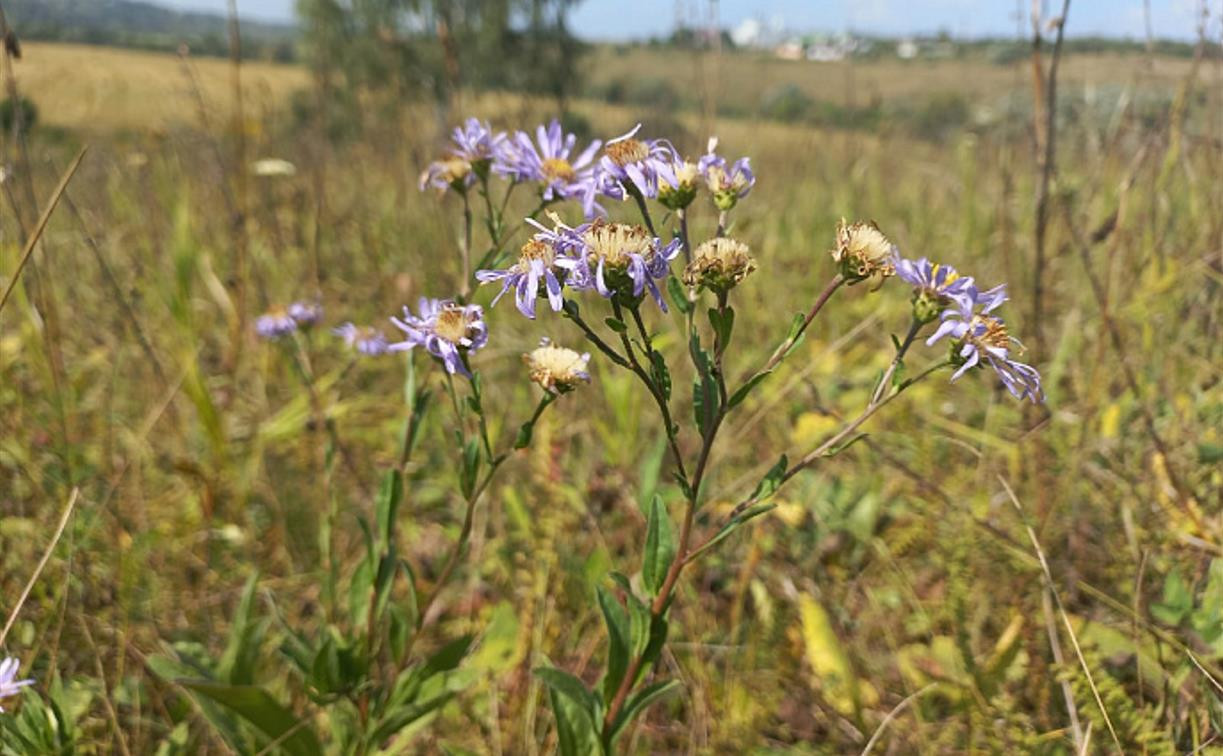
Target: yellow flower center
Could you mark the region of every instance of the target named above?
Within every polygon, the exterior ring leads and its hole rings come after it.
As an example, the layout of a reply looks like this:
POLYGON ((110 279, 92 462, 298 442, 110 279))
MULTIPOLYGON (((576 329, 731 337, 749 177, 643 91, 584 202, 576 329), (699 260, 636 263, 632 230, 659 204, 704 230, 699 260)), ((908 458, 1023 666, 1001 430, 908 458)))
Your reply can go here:
POLYGON ((972 325, 974 331, 976 326, 985 325, 985 332, 975 339, 983 346, 1004 349, 1008 349, 1011 343, 1006 326, 1001 320, 991 317, 978 314, 973 317, 972 325))
POLYGON ((607 266, 622 267, 628 263, 631 254, 638 254, 648 261, 652 256, 654 249, 654 240, 645 229, 639 226, 596 220, 583 235, 583 240, 590 251, 589 258, 592 263, 597 263, 601 258, 607 266))
POLYGON ((537 239, 531 239, 521 247, 519 259, 515 266, 516 272, 525 272, 529 270, 532 262, 536 260, 541 260, 546 267, 550 267, 555 259, 555 252, 551 245, 537 239))
POLYGON ((570 163, 566 160, 562 158, 550 158, 543 161, 542 168, 545 177, 550 181, 562 180, 570 183, 576 179, 576 172, 570 163))
POLYGON ((468 335, 469 325, 469 319, 462 306, 452 304, 446 306, 438 314, 434 330, 437 335, 447 341, 457 344, 468 335))
POLYGON ((647 158, 649 153, 647 145, 640 140, 630 138, 609 144, 605 148, 605 153, 619 166, 641 161, 647 158))

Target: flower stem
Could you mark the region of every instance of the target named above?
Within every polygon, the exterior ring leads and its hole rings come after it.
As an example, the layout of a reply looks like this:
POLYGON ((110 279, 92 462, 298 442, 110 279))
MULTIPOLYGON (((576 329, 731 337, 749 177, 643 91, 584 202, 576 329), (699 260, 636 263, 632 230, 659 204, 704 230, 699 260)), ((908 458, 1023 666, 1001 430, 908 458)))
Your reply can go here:
POLYGON ((905 338, 872 394, 870 405, 879 402, 897 369, 921 328, 923 323, 915 318, 912 322, 905 338))

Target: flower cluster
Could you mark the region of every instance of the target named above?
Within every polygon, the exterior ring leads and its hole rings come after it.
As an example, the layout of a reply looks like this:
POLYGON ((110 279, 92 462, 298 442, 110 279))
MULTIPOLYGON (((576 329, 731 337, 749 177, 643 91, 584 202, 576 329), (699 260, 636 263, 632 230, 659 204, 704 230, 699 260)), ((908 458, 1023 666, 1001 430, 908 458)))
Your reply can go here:
MULTIPOLYGON (((31 679, 17 679, 20 665, 19 660, 13 657, 9 657, 0 662, 0 700, 18 695, 23 687, 30 685, 35 681, 31 679)), ((5 710, 0 706, 0 713, 5 710)))
POLYGON ((324 312, 320 304, 298 301, 286 307, 274 307, 256 319, 255 326, 256 333, 261 337, 268 340, 277 340, 300 329, 308 329, 320 321, 324 312))
POLYGON ((374 356, 385 354, 389 349, 389 344, 384 333, 380 330, 369 326, 357 326, 349 321, 333 329, 333 333, 341 337, 346 345, 360 354, 374 356))
POLYGON ((452 132, 452 144, 442 158, 430 164, 420 177, 420 186, 462 192, 493 172, 515 183, 536 183, 542 205, 565 200, 578 200, 587 219, 608 214, 598 198, 625 200, 631 197, 655 198, 667 208, 680 211, 692 203, 703 181, 719 210, 728 210, 749 193, 755 182, 748 157, 731 162, 716 154, 717 138, 709 139, 707 153, 695 162, 682 156, 667 139, 639 139, 640 124, 621 136, 604 141, 596 139, 577 153, 577 135, 565 132, 558 119, 537 127, 534 136, 520 130, 512 135, 493 131, 488 123, 472 118, 452 132))

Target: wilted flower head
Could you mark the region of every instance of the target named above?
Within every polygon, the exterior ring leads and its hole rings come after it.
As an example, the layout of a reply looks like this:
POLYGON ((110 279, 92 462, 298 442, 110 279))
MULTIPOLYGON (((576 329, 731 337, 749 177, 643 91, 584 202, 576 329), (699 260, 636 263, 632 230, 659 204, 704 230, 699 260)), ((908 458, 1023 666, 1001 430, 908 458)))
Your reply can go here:
POLYGON ((580 263, 571 282, 574 288, 594 288, 601 296, 634 306, 647 288, 664 313, 668 309, 654 280, 666 278, 670 271, 669 263, 678 253, 680 240, 676 239, 666 245, 639 226, 604 221, 600 219, 572 231, 576 242, 574 249, 580 263))
POLYGON ((452 133, 452 145, 448 148, 446 157, 432 163, 421 175, 419 184, 422 191, 428 185, 444 191, 449 188, 459 192, 474 184, 477 177, 486 177, 493 162, 501 157, 508 137, 502 132, 493 132, 489 124, 470 117, 463 125, 455 128, 452 133))
POLYGON ((316 324, 321 320, 323 313, 323 309, 320 304, 300 301, 292 303, 287 310, 288 315, 300 328, 308 328, 316 324))
POLYGON ((708 141, 707 154, 702 157, 698 166, 719 210, 727 211, 733 208, 738 200, 746 196, 754 185, 755 178, 750 166, 750 158, 741 158, 728 166, 726 159, 715 153, 718 141, 716 136, 708 141))
POLYGON ((972 291, 972 296, 955 301, 955 306, 943 312, 941 325, 927 341, 930 346, 946 336, 954 340, 953 359, 959 366, 951 378, 953 382, 970 369, 984 363, 993 369, 1010 393, 1018 399, 1028 398, 1035 402, 1044 401, 1039 373, 1033 367, 1010 358, 1011 343, 1019 344, 1008 333, 1005 322, 990 313, 1006 300, 1005 287, 999 286, 984 292, 972 291))
POLYGON ((333 333, 343 338, 346 345, 361 354, 373 356, 385 354, 389 348, 389 343, 382 331, 369 326, 357 326, 350 322, 333 329, 333 333))
POLYGON ((691 261, 683 273, 683 281, 690 286, 702 286, 718 292, 724 292, 730 290, 756 269, 756 262, 751 256, 747 245, 739 241, 726 237, 719 237, 709 240, 698 246, 691 261))
POLYGON ((570 349, 555 345, 545 336, 540 342, 540 346, 531 352, 523 355, 523 359, 528 367, 531 380, 550 393, 562 394, 572 390, 581 382, 590 382, 590 376, 587 371, 590 353, 579 353, 570 349))
POLYGON ((660 165, 674 163, 676 154, 670 143, 663 139, 641 140, 635 137, 642 126, 638 123, 634 128, 622 136, 609 140, 604 147, 604 154, 600 161, 598 192, 616 199, 623 199, 626 193, 638 192, 645 197, 657 197, 660 165))
POLYGON ((670 162, 660 160, 657 165, 658 181, 658 201, 668 209, 677 210, 685 209, 695 199, 700 173, 698 165, 676 155, 670 162))
POLYGON ((926 323, 935 320, 941 312, 954 303, 972 299, 975 289, 973 277, 962 276, 951 266, 932 263, 924 257, 914 262, 896 254, 892 262, 897 276, 914 287, 913 304, 914 316, 919 322, 926 323))
POLYGON ((462 305, 450 300, 422 298, 418 302, 419 315, 413 315, 407 307, 403 308, 403 319, 391 318, 392 323, 406 334, 406 340, 389 345, 389 351, 404 351, 423 345, 427 351, 442 362, 449 373, 470 376, 462 357, 467 353, 477 351, 487 343, 488 333, 481 306, 475 305, 462 305))
POLYGON ((840 266, 842 275, 852 283, 876 276, 881 280, 894 274, 895 270, 893 262, 897 253, 896 248, 880 230, 874 222, 856 222, 849 225, 843 218, 838 224, 836 234, 836 245, 831 253, 833 258, 840 266))
MULTIPOLYGON (((23 687, 30 685, 35 681, 31 679, 17 680, 20 663, 15 657, 9 657, 0 662, 0 700, 18 695, 23 687)), ((0 706, 0 713, 5 710, 0 706)))
POLYGON ((297 330, 298 323, 286 309, 278 306, 271 309, 256 319, 255 325, 256 333, 261 337, 268 340, 277 340, 297 330))
POLYGON ((581 199, 586 217, 592 217, 602 209, 595 203, 596 186, 594 157, 602 143, 597 139, 575 157, 571 157, 577 140, 575 134, 564 134, 560 122, 554 119, 546 128, 542 125, 537 128, 535 142, 527 133, 519 131, 502 150, 502 156, 493 169, 518 181, 542 181, 541 198, 546 201, 557 199, 581 199))

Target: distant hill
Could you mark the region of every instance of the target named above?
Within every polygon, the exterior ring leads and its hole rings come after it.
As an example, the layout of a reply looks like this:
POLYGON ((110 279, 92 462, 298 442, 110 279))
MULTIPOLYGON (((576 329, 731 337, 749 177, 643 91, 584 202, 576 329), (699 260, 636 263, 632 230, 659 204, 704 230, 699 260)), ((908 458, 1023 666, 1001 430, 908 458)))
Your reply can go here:
MULTIPOLYGON (((21 39, 71 42, 162 50, 174 50, 185 42, 196 55, 228 55, 227 19, 221 15, 198 12, 181 12, 150 3, 133 0, 5 0, 4 9, 9 25, 21 39)), ((241 27, 244 57, 287 61, 293 59, 297 29, 292 25, 242 19, 241 27)))

